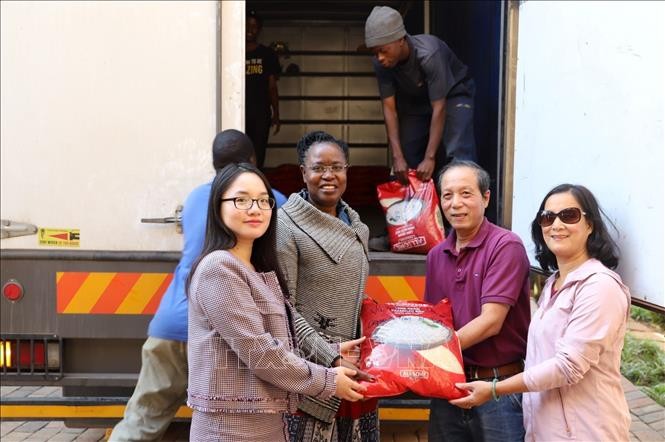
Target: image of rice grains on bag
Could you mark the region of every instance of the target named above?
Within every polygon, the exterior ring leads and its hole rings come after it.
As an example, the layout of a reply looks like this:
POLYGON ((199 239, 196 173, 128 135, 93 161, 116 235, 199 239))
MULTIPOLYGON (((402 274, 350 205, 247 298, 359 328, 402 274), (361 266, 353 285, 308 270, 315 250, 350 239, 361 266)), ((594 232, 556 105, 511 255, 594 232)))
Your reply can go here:
POLYGON ((455 399, 467 394, 456 388, 454 383, 465 382, 465 377, 459 341, 454 331, 450 304, 447 298, 434 305, 423 302, 408 301, 380 304, 367 298, 362 305, 361 317, 363 333, 367 338, 361 346, 361 355, 360 368, 376 377, 376 381, 364 384, 368 388, 365 397, 381 397, 394 396, 410 391, 422 396, 449 399, 455 399))

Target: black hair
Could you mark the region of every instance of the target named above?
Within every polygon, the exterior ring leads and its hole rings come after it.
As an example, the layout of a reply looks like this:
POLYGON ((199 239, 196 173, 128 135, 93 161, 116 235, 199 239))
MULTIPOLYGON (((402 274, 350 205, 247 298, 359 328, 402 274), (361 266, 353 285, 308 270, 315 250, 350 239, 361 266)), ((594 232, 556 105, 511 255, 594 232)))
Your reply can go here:
POLYGON ((263 28, 263 19, 261 15, 259 14, 254 10, 248 10, 246 14, 246 19, 249 18, 254 18, 257 22, 259 28, 263 28))
MULTIPOLYGON (((616 268, 619 262, 618 247, 616 243, 610 235, 602 217, 607 218, 591 191, 584 186, 566 183, 557 186, 550 190, 544 198, 531 225, 532 239, 535 245, 535 256, 543 270, 557 270, 558 266, 555 255, 548 249, 543 238, 542 229, 538 222, 539 215, 544 209, 547 200, 554 194, 570 192, 586 214, 585 218, 592 225, 592 231, 587 240, 586 249, 589 256, 598 260, 611 269, 616 268)), ((616 232, 616 227, 608 218, 608 222, 616 232)))
POLYGON ((438 188, 441 189, 441 187, 443 176, 446 172, 454 168, 463 167, 469 168, 475 171, 477 177, 478 187, 483 197, 489 189, 490 185, 490 178, 489 173, 476 163, 470 160, 461 160, 455 159, 442 168, 438 178, 438 188))
MULTIPOLYGON (((229 250, 236 245, 237 239, 234 233, 225 225, 221 216, 221 201, 226 191, 242 173, 254 173, 262 180, 268 192, 270 198, 274 198, 274 194, 264 174, 254 165, 247 163, 236 164, 232 162, 218 172, 212 183, 208 205, 206 229, 203 248, 199 256, 194 262, 188 277, 186 286, 188 292, 195 270, 203 258, 210 253, 219 250, 229 250)), ((259 238, 254 241, 252 249, 251 262, 255 269, 260 272, 266 272, 275 271, 285 297, 289 296, 286 284, 278 265, 276 245, 277 207, 272 208, 272 214, 267 231, 259 238)))
POLYGON ((212 149, 212 155, 213 165, 216 171, 218 171, 230 163, 250 163, 255 154, 253 144, 250 138, 244 133, 234 129, 227 129, 217 134, 213 142, 212 149))
POLYGON ((348 145, 344 140, 338 139, 326 132, 322 131, 314 131, 304 134, 297 143, 298 165, 304 165, 306 155, 311 146, 318 143, 328 143, 336 145, 340 148, 344 155, 347 162, 349 161, 349 149, 348 145))

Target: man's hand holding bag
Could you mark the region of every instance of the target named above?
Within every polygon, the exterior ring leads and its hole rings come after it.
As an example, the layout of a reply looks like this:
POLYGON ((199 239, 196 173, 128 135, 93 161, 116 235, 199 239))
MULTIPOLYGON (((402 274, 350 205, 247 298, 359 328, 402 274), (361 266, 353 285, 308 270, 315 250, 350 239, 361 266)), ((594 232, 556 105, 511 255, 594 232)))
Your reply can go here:
POLYGON ((417 178, 415 170, 408 170, 408 185, 404 185, 397 181, 393 181, 378 185, 377 190, 379 201, 385 213, 390 244, 392 252, 400 252, 425 254, 433 247, 444 239, 443 223, 433 180, 421 181, 417 178))

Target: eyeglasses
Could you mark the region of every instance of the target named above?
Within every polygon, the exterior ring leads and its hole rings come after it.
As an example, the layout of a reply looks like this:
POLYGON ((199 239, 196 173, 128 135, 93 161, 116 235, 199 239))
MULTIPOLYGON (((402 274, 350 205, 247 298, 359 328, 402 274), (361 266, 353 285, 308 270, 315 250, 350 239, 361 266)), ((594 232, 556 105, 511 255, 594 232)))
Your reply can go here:
POLYGON ((258 208, 262 210, 271 210, 275 205, 275 201, 273 198, 265 197, 256 199, 245 197, 236 197, 230 198, 221 199, 221 202, 233 201, 235 208, 241 210, 247 210, 251 209, 255 201, 258 208))
POLYGON ((349 166, 348 164, 344 164, 324 165, 317 164, 313 166, 306 166, 311 172, 318 174, 322 174, 328 171, 332 172, 334 174, 339 174, 345 171, 349 166))
POLYGON ((582 215, 586 215, 586 213, 575 207, 570 207, 562 210, 557 213, 551 211, 545 210, 538 214, 537 219, 538 224, 542 227, 548 227, 553 224, 557 217, 565 224, 577 224, 581 219, 582 215))

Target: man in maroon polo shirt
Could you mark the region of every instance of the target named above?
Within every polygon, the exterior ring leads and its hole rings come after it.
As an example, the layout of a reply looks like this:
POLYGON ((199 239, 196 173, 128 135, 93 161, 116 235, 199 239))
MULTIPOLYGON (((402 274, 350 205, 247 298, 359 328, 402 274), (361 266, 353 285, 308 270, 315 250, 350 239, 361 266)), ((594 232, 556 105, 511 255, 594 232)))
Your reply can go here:
MULTIPOLYGON (((522 371, 526 348, 527 331, 530 317, 529 282, 529 263, 523 243, 516 234, 491 223, 483 216, 490 199, 489 174, 474 162, 454 160, 442 170, 439 183, 442 209, 453 230, 445 240, 430 251, 427 257, 425 300, 433 304, 447 297, 451 301, 454 323, 460 342, 468 381, 481 379, 490 381, 507 377, 522 371)), ((428 441, 522 441, 524 437, 521 402, 521 394, 499 397, 480 406, 464 410, 438 399, 432 399, 428 441)))

